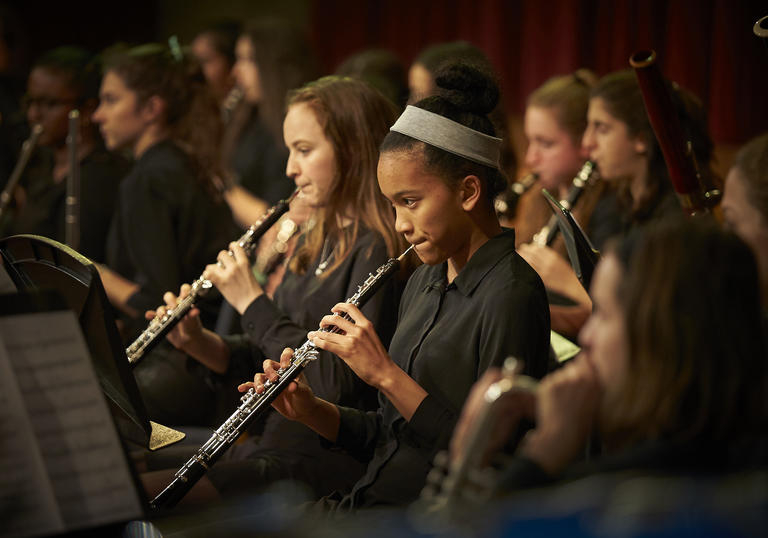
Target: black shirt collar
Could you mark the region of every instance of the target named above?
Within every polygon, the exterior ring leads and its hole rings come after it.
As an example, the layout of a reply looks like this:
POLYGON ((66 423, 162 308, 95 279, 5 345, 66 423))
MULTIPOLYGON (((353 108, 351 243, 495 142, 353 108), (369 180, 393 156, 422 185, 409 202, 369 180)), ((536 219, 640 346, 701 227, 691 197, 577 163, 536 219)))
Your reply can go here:
MULTIPOLYGON (((504 256, 515 248, 515 229, 503 228, 503 232, 491 238, 478 249, 463 268, 448 288, 454 287, 465 296, 469 297, 485 276, 504 256)), ((447 271, 447 261, 441 264, 430 268, 431 278, 427 288, 434 288, 439 289, 445 287, 447 271)))

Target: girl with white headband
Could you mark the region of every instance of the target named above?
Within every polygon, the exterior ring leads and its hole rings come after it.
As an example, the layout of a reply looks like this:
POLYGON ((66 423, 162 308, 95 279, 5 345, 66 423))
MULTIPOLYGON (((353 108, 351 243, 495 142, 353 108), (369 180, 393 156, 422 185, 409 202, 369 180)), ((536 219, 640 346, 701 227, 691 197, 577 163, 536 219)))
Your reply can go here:
MULTIPOLYGON (((497 167, 500 143, 486 114, 494 108, 499 91, 490 79, 467 66, 450 66, 437 77, 438 94, 406 108, 383 142, 378 167, 379 186, 396 212, 396 229, 409 241, 424 264, 411 276, 400 304, 398 326, 387 352, 366 317, 355 307, 341 302, 333 312, 349 314, 353 322, 329 314, 320 325, 339 327, 340 333, 309 332, 317 347, 336 353, 366 382, 379 390, 379 411, 366 412, 334 405, 316 397, 300 377, 273 404, 286 417, 304 423, 329 440, 369 464, 366 473, 349 492, 324 498, 326 508, 344 511, 383 505, 404 505, 414 500, 423 486, 435 453, 444 448, 472 383, 490 366, 498 366, 510 354, 525 361, 527 375, 541 376, 546 372, 549 342, 549 316, 544 288, 538 276, 514 250, 514 231, 501 229, 491 202, 506 182, 497 167)), ((265 361, 265 372, 239 388, 243 391, 253 386, 260 392, 266 379, 276 380, 277 362, 265 361)), ((280 360, 287 366, 292 352, 285 349, 280 360)))

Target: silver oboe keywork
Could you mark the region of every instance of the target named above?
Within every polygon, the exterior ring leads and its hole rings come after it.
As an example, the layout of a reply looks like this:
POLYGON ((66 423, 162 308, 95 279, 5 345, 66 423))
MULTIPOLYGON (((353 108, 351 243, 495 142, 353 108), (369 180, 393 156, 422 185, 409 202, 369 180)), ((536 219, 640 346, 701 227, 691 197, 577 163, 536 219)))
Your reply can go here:
MULTIPOLYGON (((177 471, 173 480, 165 489, 152 500, 151 505, 154 509, 173 508, 192 487, 252 423, 258 418, 309 363, 317 359, 318 350, 311 341, 307 340, 295 351, 288 368, 278 370, 279 379, 275 382, 265 381, 263 392, 257 393, 253 388, 241 397, 242 405, 216 430, 205 444, 177 471)), ((356 293, 345 301, 361 308, 398 269, 403 259, 413 247, 411 246, 397 258, 390 259, 360 285, 356 293)), ((335 326, 319 329, 328 332, 339 332, 335 326)), ((344 313, 344 319, 351 319, 344 313)))
MULTIPOLYGON (((197 299, 205 294, 213 286, 210 281, 201 276, 192 283, 190 293, 178 302, 175 307, 167 309, 162 317, 157 317, 152 320, 147 327, 126 349, 126 353, 129 363, 134 367, 193 307, 197 299)), ((272 207, 238 239, 237 243, 243 248, 248 256, 252 254, 256 247, 261 236, 278 221, 280 217, 288 211, 290 203, 298 193, 298 188, 289 198, 282 200, 272 207)))

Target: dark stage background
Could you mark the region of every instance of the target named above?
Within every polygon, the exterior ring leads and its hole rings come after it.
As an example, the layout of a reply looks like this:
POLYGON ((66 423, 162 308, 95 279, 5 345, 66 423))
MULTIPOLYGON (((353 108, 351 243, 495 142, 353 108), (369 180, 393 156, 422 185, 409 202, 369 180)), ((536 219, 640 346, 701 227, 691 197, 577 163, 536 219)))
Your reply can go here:
POLYGON ((269 14, 292 18, 307 28, 322 66, 330 72, 349 54, 368 47, 385 47, 394 51, 407 65, 424 46, 443 41, 465 39, 487 52, 499 72, 507 109, 514 120, 522 113, 526 95, 550 76, 586 67, 601 75, 627 66, 630 53, 648 47, 658 50, 660 68, 666 75, 699 95, 708 109, 711 134, 721 148, 731 148, 768 128, 768 45, 751 31, 756 20, 768 13, 768 1, 736 0, 517 0, 361 0, 205 1, 162 0, 155 2, 138 0, 128 3, 94 2, 28 2, 3 2, 4 11, 10 8, 17 45, 27 53, 17 56, 14 68, 22 77, 30 58, 49 48, 64 44, 78 44, 97 50, 118 41, 136 42, 163 39, 175 33, 185 42, 206 22, 225 17, 251 18, 269 14))

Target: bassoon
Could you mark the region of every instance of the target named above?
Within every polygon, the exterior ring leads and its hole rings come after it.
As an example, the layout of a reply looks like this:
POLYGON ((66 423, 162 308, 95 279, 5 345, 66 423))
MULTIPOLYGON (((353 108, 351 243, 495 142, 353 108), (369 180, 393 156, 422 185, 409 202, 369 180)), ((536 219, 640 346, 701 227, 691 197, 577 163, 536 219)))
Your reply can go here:
POLYGON ((720 192, 716 190, 707 191, 703 185, 696 164, 691 141, 685 136, 667 84, 662 75, 656 61, 657 56, 654 50, 643 50, 635 53, 629 59, 630 65, 634 68, 650 123, 656 136, 669 172, 670 179, 683 209, 689 215, 706 213, 719 202, 720 192))

